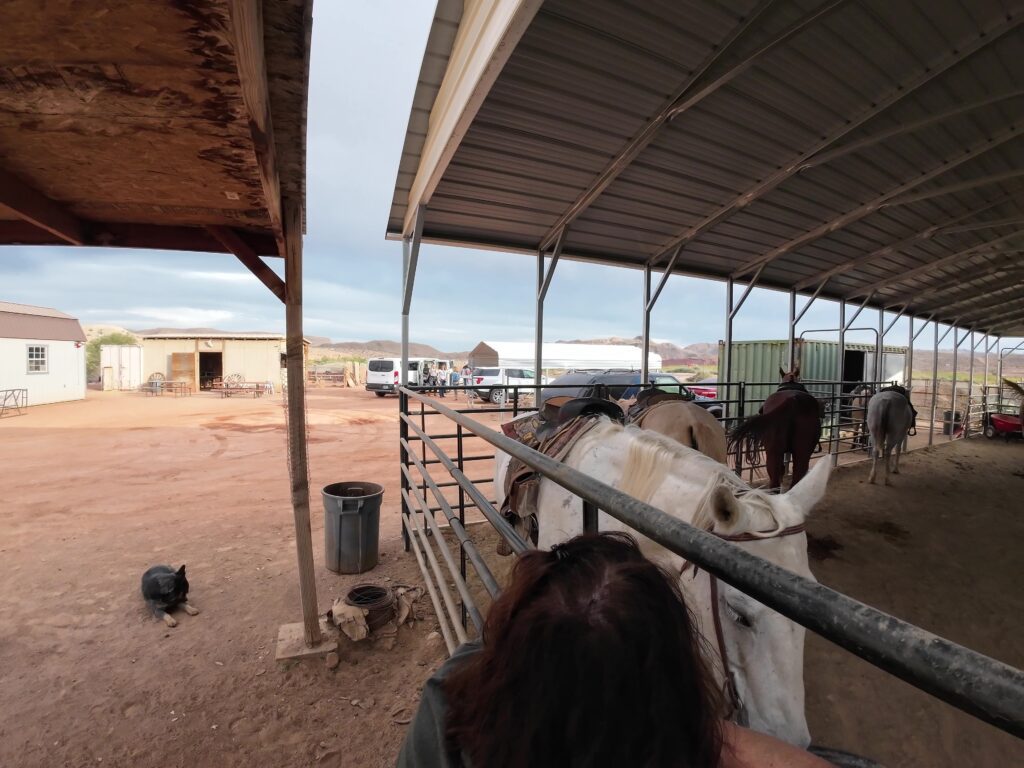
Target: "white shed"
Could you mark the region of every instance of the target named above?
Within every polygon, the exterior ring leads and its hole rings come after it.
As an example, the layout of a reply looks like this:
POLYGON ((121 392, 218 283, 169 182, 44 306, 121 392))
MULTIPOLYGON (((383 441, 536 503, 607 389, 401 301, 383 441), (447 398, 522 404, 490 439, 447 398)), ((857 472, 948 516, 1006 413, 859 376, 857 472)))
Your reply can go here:
MULTIPOLYGON (((621 369, 640 370, 642 363, 642 353, 639 347, 628 345, 611 345, 556 343, 543 343, 542 348, 542 369, 587 370, 621 369)), ((469 353, 469 364, 473 367, 490 367, 494 366, 532 369, 535 364, 535 350, 533 342, 508 342, 482 341, 469 353)), ((648 358, 649 370, 654 371, 661 370, 662 361, 659 354, 650 351, 648 358)))
POLYGON ((0 390, 24 390, 17 399, 24 404, 36 405, 84 399, 86 390, 85 351, 86 338, 78 320, 54 309, 6 302, 0 302, 0 390))
POLYGON ((143 348, 139 345, 101 345, 100 350, 100 371, 103 390, 137 390, 144 381, 143 374, 143 348))

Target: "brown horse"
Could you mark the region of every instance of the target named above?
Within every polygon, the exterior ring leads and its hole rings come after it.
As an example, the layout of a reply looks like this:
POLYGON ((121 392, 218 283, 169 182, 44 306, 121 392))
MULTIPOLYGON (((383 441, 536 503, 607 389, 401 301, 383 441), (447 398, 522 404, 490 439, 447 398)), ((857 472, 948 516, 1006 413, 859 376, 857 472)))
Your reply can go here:
POLYGON ((781 382, 778 390, 767 398, 758 414, 744 422, 734 429, 729 438, 729 449, 742 453, 750 465, 759 464, 763 448, 771 489, 781 489, 785 469, 785 457, 787 453, 793 458, 792 485, 796 485, 807 473, 810 457, 819 443, 821 431, 821 405, 799 381, 799 365, 789 373, 780 370, 781 382))
POLYGON ((726 438, 722 427, 716 418, 705 409, 691 401, 670 401, 654 406, 633 423, 644 429, 659 433, 685 445, 693 448, 723 464, 727 463, 727 451, 726 438))

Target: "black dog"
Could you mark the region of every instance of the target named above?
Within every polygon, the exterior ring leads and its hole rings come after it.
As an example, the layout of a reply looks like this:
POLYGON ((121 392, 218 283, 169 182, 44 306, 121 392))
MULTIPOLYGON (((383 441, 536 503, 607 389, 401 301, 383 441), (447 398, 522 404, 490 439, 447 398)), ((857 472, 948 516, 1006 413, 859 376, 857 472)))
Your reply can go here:
POLYGON ((141 590, 144 598, 155 616, 162 619, 169 627, 175 627, 178 622, 166 611, 180 605, 190 615, 197 615, 200 611, 188 602, 189 584, 185 575, 185 564, 176 571, 169 566, 157 565, 147 570, 142 577, 141 590))

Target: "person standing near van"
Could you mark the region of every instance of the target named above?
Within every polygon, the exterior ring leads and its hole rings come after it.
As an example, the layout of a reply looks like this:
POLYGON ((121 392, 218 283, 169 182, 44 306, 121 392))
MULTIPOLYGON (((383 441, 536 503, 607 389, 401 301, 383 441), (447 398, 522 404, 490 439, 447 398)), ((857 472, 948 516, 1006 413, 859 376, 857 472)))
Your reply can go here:
POLYGON ((448 372, 446 368, 446 364, 441 362, 435 374, 438 396, 441 398, 445 398, 446 394, 446 386, 448 382, 448 372))

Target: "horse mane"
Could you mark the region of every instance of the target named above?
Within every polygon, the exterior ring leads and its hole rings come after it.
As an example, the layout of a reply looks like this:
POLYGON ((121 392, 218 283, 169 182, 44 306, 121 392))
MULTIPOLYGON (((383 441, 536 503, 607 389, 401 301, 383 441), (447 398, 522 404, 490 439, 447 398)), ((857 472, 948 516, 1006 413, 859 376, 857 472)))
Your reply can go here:
POLYGON ((751 507, 750 526, 761 528, 754 518, 766 517, 767 524, 779 529, 783 527, 777 518, 771 501, 772 495, 752 487, 735 474, 730 468, 699 452, 657 433, 634 426, 624 426, 601 416, 601 422, 588 434, 599 440, 625 432, 631 437, 622 477, 618 485, 619 490, 647 504, 669 474, 675 461, 685 460, 699 465, 707 480, 701 493, 695 517, 690 523, 696 527, 709 531, 713 530, 715 522, 711 514, 708 500, 718 487, 724 487, 751 507))

